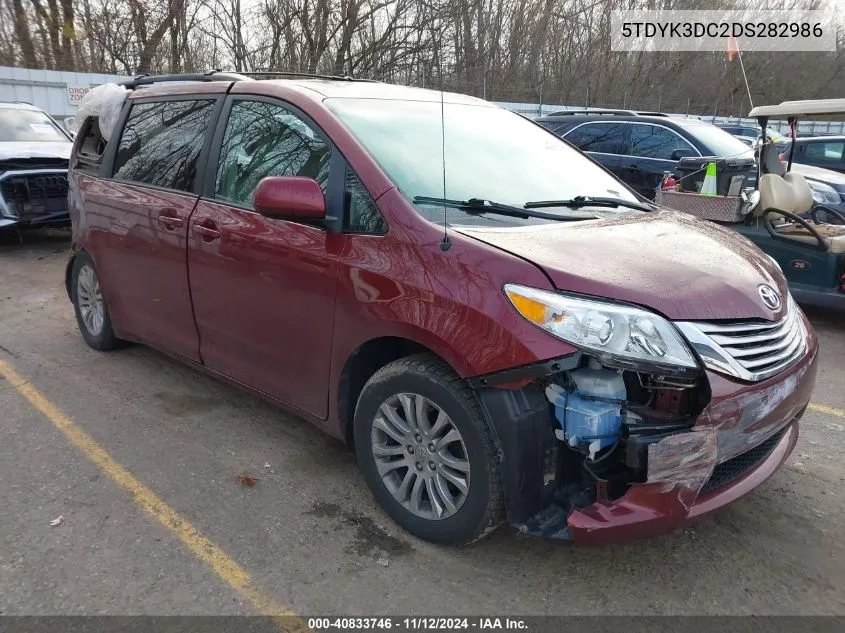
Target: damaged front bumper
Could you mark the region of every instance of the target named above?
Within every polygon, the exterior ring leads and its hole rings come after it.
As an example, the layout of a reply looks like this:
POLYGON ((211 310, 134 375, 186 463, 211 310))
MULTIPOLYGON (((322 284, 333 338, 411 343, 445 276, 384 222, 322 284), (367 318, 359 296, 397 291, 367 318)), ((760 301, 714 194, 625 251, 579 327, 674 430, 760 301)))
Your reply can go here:
POLYGON ((70 226, 70 218, 68 207, 68 192, 67 169, 32 169, 8 171, 0 173, 0 230, 8 228, 24 229, 29 228, 70 226))
POLYGON ((807 354, 790 368, 765 381, 749 385, 709 371, 705 373, 711 398, 689 428, 649 436, 645 444, 629 443, 647 455, 647 473, 642 481, 632 482, 622 491, 613 491, 599 477, 589 495, 577 490, 564 491, 561 465, 550 466, 550 457, 562 444, 556 437, 547 399, 537 382, 505 389, 476 384, 476 392, 497 438, 502 460, 502 475, 509 522, 523 533, 590 544, 635 539, 667 533, 741 497, 767 479, 787 459, 798 439, 798 422, 809 401, 815 381, 818 344, 814 334, 809 334, 807 354))

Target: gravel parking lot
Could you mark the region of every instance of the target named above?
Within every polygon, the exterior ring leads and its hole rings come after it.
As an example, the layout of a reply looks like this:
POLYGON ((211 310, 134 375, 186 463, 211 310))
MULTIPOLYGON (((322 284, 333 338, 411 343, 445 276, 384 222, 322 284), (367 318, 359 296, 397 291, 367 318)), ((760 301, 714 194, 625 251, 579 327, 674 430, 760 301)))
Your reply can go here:
POLYGON ((417 540, 398 529, 376 505, 345 448, 305 422, 140 345, 104 355, 87 347, 80 336, 62 282, 69 239, 66 234, 28 236, 22 245, 11 236, 0 236, 0 369, 0 459, 0 614, 247 614, 280 606, 300 614, 845 614, 845 496, 845 317, 830 313, 810 312, 822 342, 819 378, 811 408, 803 420, 799 445, 786 466, 747 498, 680 532, 650 541, 590 549, 524 538, 504 526, 487 539, 460 550, 440 548, 417 540), (252 487, 236 480, 239 474, 257 479, 252 487))

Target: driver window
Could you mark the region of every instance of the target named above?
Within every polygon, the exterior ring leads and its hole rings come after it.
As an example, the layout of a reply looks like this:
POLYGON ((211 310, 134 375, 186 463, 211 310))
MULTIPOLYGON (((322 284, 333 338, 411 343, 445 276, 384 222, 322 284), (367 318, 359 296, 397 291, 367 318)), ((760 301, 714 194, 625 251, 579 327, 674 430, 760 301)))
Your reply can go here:
POLYGON ((316 179, 325 193, 327 182, 332 148, 314 129, 291 111, 277 104, 255 101, 236 101, 232 107, 227 124, 221 149, 215 184, 215 198, 252 208, 252 195, 259 181, 267 176, 303 176, 316 179))

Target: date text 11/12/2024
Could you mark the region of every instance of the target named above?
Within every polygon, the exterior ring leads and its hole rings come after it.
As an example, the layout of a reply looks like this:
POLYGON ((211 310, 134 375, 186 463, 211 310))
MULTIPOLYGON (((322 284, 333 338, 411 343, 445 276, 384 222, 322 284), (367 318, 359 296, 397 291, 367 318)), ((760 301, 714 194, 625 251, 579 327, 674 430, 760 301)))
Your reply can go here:
POLYGON ((373 629, 378 630, 393 630, 398 632, 424 630, 527 630, 528 627, 524 619, 509 617, 487 617, 482 617, 357 617, 309 618, 307 622, 308 628, 315 631, 322 630, 348 631, 373 629))

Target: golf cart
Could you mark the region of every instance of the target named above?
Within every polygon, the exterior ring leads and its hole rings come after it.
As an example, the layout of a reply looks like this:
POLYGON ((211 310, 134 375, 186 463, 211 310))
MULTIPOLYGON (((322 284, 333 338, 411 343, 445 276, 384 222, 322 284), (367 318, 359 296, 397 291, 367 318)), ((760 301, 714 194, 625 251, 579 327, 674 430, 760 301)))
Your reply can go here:
POLYGON ((738 195, 718 195, 712 196, 662 189, 657 192, 656 201, 660 205, 688 212, 730 227, 747 237, 779 264, 788 280, 791 291, 797 301, 807 304, 845 309, 845 217, 839 211, 814 203, 812 192, 804 177, 791 171, 792 165, 791 155, 795 140, 797 123, 800 118, 818 118, 845 117, 845 99, 786 101, 779 105, 755 107, 750 113, 764 132, 770 119, 786 119, 790 125, 792 146, 785 154, 789 157, 786 165, 780 160, 774 144, 763 134, 764 141, 760 149, 756 190, 746 189, 738 195))

